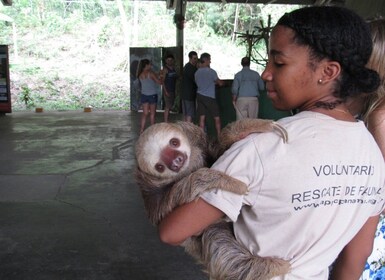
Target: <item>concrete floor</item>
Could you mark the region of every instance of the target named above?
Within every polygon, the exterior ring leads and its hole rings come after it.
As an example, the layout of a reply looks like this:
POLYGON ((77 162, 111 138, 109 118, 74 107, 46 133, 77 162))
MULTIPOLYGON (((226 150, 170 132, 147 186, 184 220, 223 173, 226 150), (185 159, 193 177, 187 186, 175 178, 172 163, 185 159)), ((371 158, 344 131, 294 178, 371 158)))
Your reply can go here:
MULTIPOLYGON (((147 220, 139 191, 132 177, 132 171, 135 165, 133 147, 138 135, 139 114, 134 112, 116 112, 94 111, 89 113, 79 112, 16 112, 0 117, 0 279, 43 279, 51 280, 62 279, 79 279, 106 280, 115 279, 194 280, 207 279, 197 264, 179 247, 174 247, 163 244, 159 241, 156 230, 147 220)), ((172 120, 180 119, 180 115, 171 115, 172 120)), ((163 118, 159 112, 157 116, 158 122, 163 118)))

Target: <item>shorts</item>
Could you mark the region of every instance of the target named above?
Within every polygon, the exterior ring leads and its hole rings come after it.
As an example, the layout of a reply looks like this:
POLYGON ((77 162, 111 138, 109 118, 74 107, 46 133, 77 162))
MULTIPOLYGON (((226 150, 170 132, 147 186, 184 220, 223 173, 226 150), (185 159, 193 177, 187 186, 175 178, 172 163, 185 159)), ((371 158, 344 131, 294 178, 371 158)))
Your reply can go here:
POLYGON ((175 93, 169 92, 169 96, 166 96, 166 94, 163 95, 165 103, 165 108, 169 108, 169 109, 173 107, 175 100, 175 93))
POLYGON ((196 113, 196 103, 195 101, 187 100, 182 100, 182 111, 185 116, 188 116, 195 117, 196 113))
POLYGON ((158 100, 158 96, 157 94, 151 95, 147 95, 141 94, 141 102, 142 104, 146 103, 153 104, 157 104, 158 100))
POLYGON ((217 103, 217 100, 206 96, 200 95, 202 94, 197 94, 197 112, 198 116, 206 115, 210 115, 213 117, 218 117, 220 116, 219 107, 217 103))

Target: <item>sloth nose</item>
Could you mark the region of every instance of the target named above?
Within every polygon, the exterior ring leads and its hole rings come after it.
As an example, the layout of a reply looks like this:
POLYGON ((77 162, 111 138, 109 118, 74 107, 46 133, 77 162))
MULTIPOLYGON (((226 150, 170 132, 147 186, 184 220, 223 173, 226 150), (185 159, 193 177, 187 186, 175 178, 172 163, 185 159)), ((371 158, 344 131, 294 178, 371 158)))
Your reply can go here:
POLYGON ((170 170, 177 172, 179 172, 179 171, 183 166, 185 161, 185 157, 183 155, 179 155, 175 157, 173 161, 172 160, 170 167, 169 165, 170 170))
POLYGON ((187 158, 187 154, 181 151, 169 148, 166 148, 162 150, 161 154, 161 158, 160 158, 168 169, 175 172, 179 172, 185 163, 187 158))

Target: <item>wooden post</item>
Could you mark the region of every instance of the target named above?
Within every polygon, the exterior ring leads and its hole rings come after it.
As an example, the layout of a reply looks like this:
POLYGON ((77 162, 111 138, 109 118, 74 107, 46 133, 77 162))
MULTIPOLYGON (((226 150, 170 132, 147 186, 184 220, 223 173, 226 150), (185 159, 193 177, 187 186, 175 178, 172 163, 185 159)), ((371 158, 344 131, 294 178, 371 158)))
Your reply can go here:
POLYGON ((186 2, 183 0, 175 0, 176 2, 176 6, 174 20, 176 27, 176 46, 178 47, 182 47, 183 50, 184 40, 184 31, 183 31, 185 23, 185 18, 186 2))

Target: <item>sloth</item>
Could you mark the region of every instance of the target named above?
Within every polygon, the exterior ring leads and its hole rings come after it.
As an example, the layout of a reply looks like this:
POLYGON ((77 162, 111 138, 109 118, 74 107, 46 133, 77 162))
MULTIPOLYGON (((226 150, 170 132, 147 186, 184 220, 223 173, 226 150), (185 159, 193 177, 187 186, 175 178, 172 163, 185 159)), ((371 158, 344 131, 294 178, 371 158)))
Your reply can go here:
MULTIPOLYGON (((146 129, 140 136, 135 147, 135 151, 137 166, 134 173, 135 179, 140 188, 148 218, 153 225, 157 226, 163 218, 178 206, 198 199, 202 192, 212 189, 221 189, 240 194, 247 194, 247 186, 242 182, 222 172, 210 169, 211 164, 234 143, 252 133, 275 132, 281 136, 284 142, 288 142, 288 137, 284 128, 274 121, 258 119, 243 119, 227 125, 221 132, 216 142, 210 141, 202 129, 190 122, 164 123, 154 124, 146 129)), ((210 226, 201 232, 199 236, 190 237, 182 245, 186 252, 202 264, 211 279, 242 280, 270 279, 275 276, 286 274, 290 269, 289 262, 277 258, 263 257, 253 255, 235 239, 232 228, 232 223, 223 220, 210 226)))

